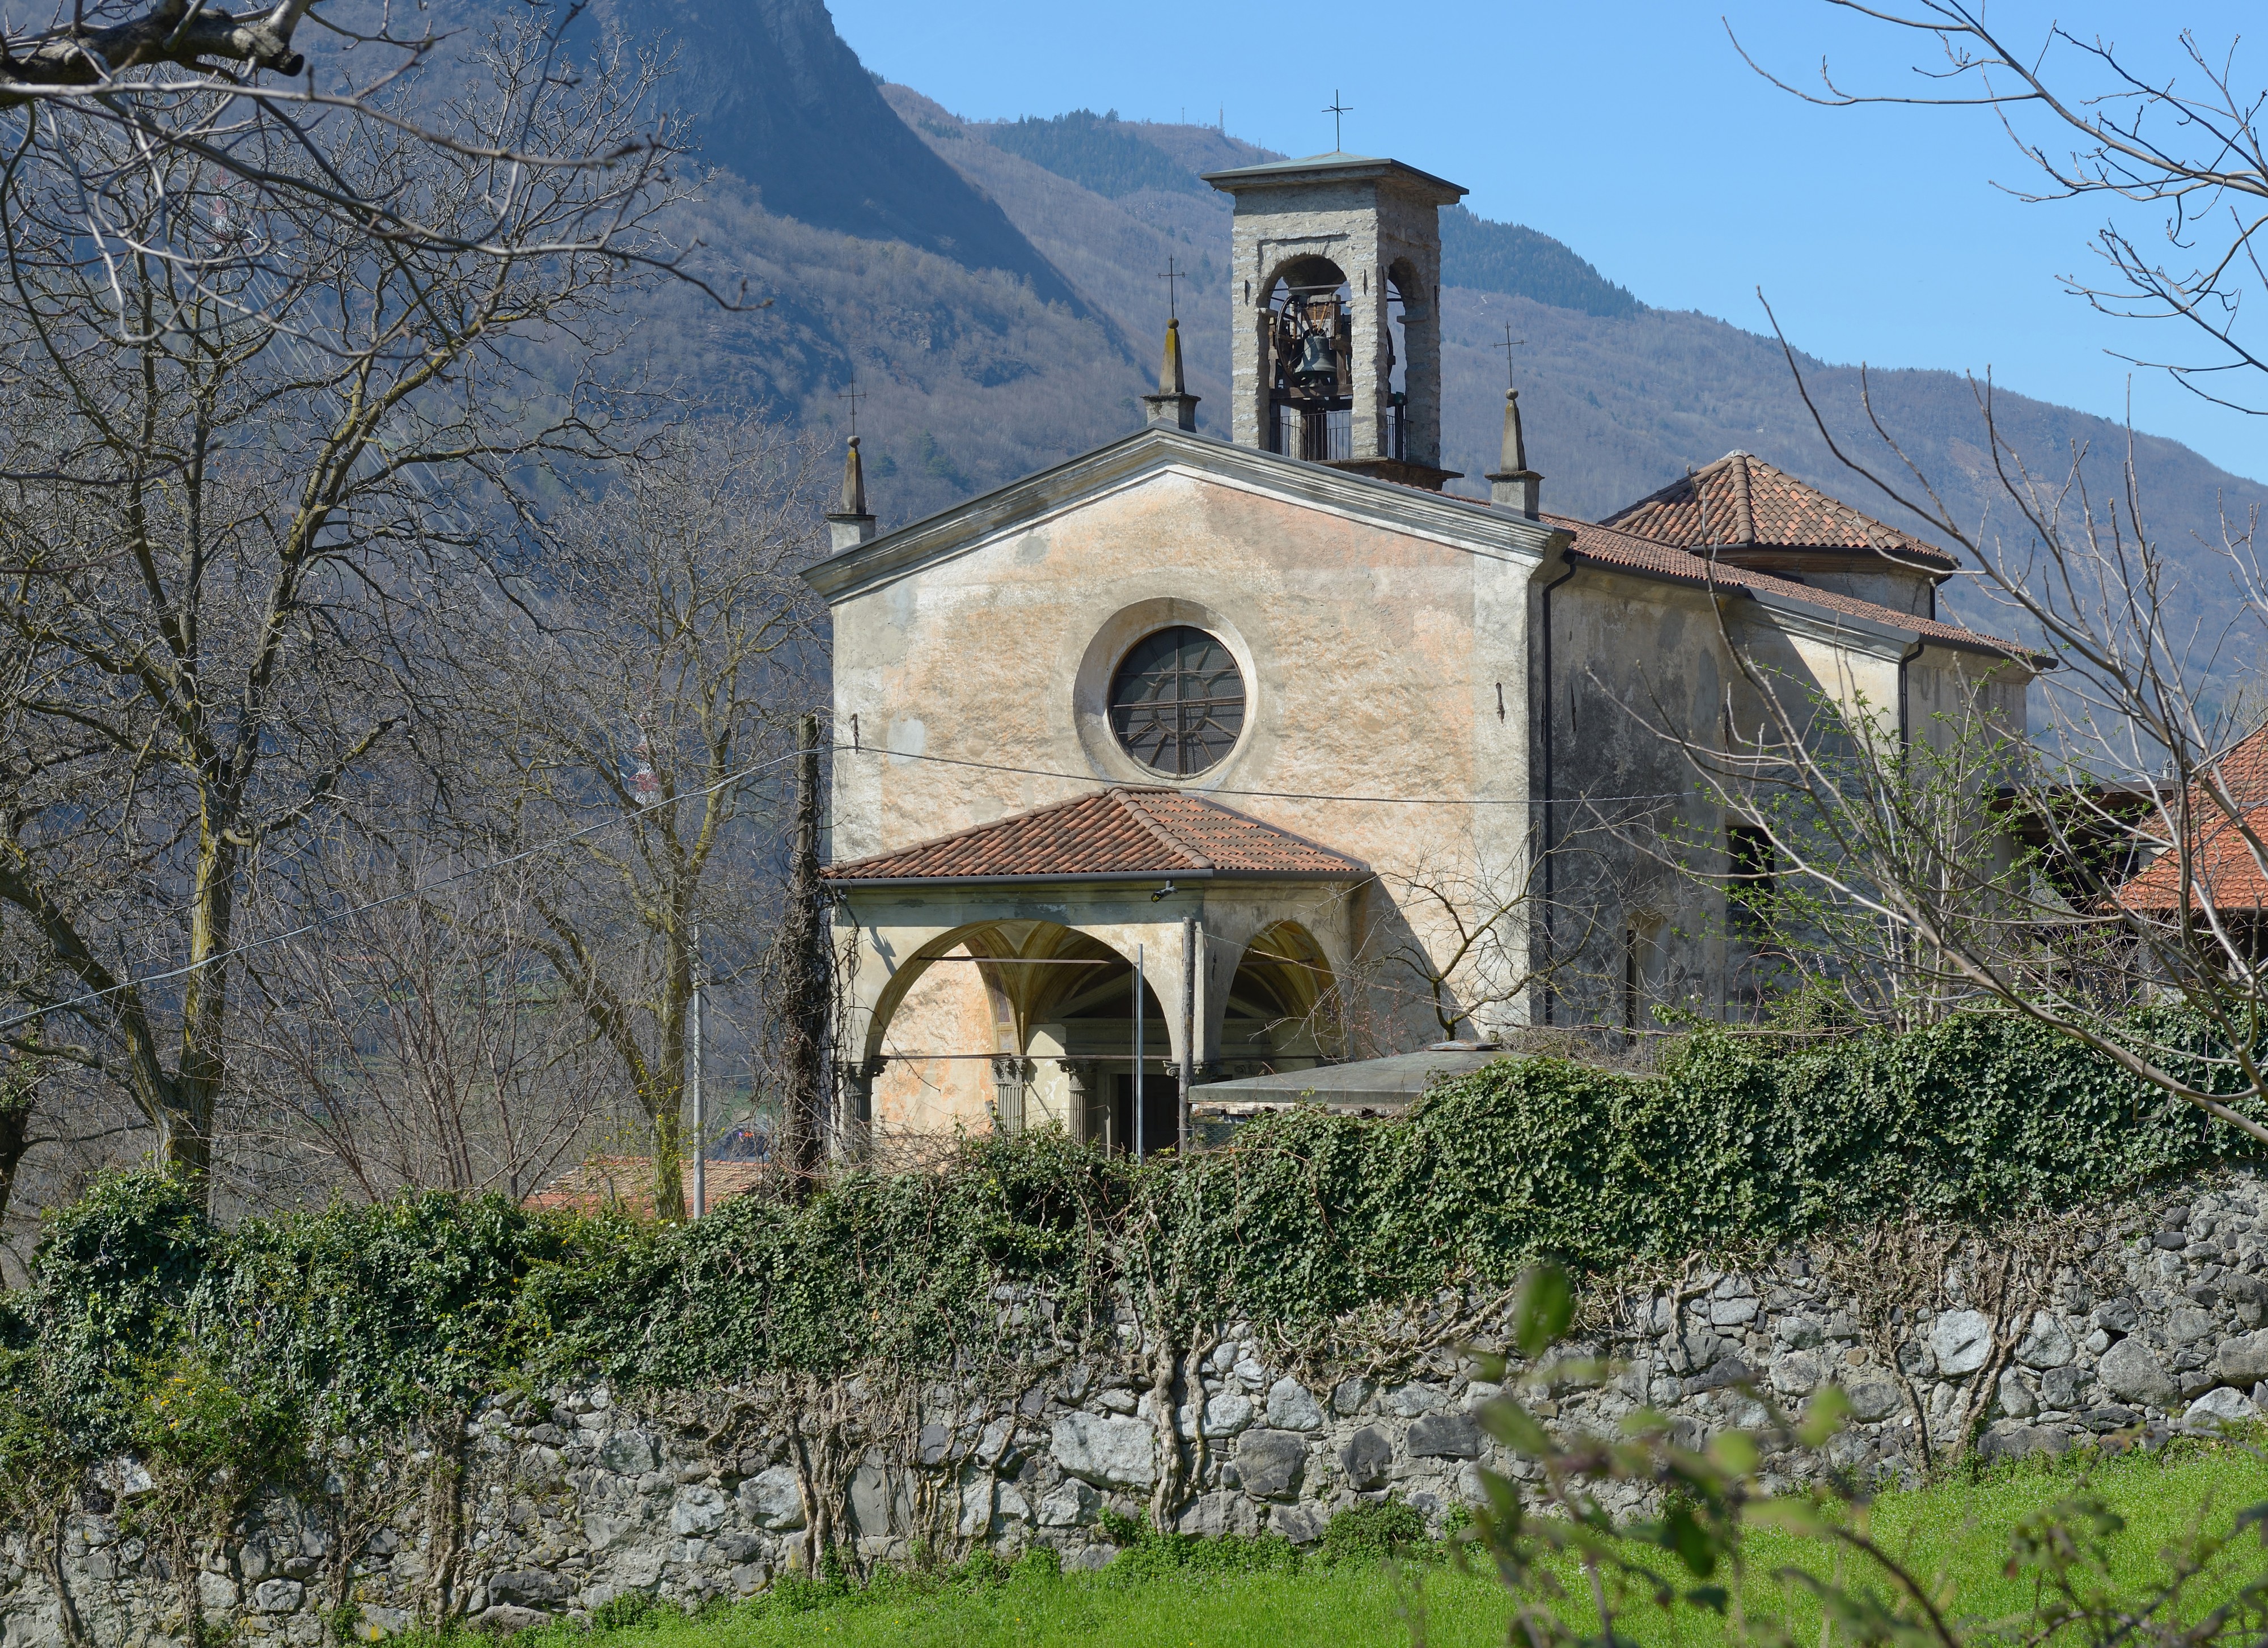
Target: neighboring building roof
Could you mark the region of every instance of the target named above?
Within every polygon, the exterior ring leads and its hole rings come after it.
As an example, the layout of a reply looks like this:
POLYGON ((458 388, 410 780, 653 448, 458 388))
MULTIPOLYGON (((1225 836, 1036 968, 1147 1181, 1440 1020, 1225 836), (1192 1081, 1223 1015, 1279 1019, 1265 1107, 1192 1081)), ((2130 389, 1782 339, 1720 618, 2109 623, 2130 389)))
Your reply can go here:
POLYGON ((1393 177, 1399 182, 1418 185, 1436 196, 1437 203, 1452 204, 1469 192, 1463 187, 1390 158, 1369 157, 1337 151, 1313 156, 1292 159, 1201 174, 1201 180, 1225 192, 1252 186, 1279 186, 1329 179, 1393 177))
POLYGON ((1750 595, 1767 595, 1823 610, 1827 613, 1905 632, 1942 645, 2001 654, 2034 667, 2051 661, 2012 642, 1883 605, 1666 545, 1624 528, 1545 514, 1543 521, 1573 534, 1573 544, 1566 554, 1571 562, 1586 562, 1695 585, 1710 585, 1750 595))
POLYGON ((1173 876, 1197 878, 1341 879, 1367 876, 1363 863, 1197 794, 1159 788, 1113 787, 896 850, 828 866, 822 873, 829 880, 868 884, 954 880, 1086 880, 1173 876))
MULTIPOLYGON (((2188 867, 2190 907, 2228 911, 2268 909, 2268 876, 2264 876, 2257 842, 2268 848, 2268 723, 2228 750, 2214 765, 2228 802, 2235 803, 2238 817, 2199 780, 2190 784, 2187 811, 2198 833, 2188 867)), ((2118 905, 2139 912, 2167 913, 2181 905, 2182 854, 2165 851, 2118 889, 2113 898, 2118 905)))
POLYGON ((1880 554, 1933 572, 1950 572, 1958 564, 1941 550, 1866 515, 1742 450, 1735 451, 1609 516, 1605 523, 1649 539, 1697 551, 1712 547, 1731 551, 1880 554))
MULTIPOLYGON (((544 1209, 564 1208, 593 1214, 612 1205, 639 1217, 651 1217, 653 1213, 652 1159, 639 1157, 593 1157, 524 1199, 526 1208, 544 1209)), ((767 1164, 752 1160, 711 1161, 705 1165, 706 1201, 711 1210, 757 1188, 767 1164)), ((681 1164, 681 1179, 689 1211, 693 1189, 694 1163, 688 1158, 681 1164)))
POLYGON ((1391 1115, 1400 1113, 1437 1082, 1470 1073, 1507 1055, 1501 1049, 1484 1044, 1444 1044, 1421 1052, 1198 1085, 1190 1089, 1190 1108, 1193 1118, 1236 1120, 1305 1104, 1322 1105, 1334 1110, 1391 1115))

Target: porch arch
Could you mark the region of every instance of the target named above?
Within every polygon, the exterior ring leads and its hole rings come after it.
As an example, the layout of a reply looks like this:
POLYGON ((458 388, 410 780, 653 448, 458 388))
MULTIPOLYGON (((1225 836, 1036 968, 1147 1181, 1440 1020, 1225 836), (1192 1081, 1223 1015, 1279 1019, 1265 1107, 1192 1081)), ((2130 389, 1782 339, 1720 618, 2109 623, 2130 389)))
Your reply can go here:
POLYGON ((1220 1063, 1235 1068, 1248 1065, 1271 1069, 1307 1068, 1343 1055, 1336 973, 1321 941, 1302 922, 1287 919, 1269 922, 1246 942, 1224 994, 1218 1043, 1220 1063))
MULTIPOLYGON (((861 1054, 852 1079, 865 1085, 862 1107, 881 1137, 1060 1125, 1072 1135, 1125 1149, 1138 1138, 1150 1150, 1173 1144, 1177 1131, 1176 1028, 1163 1003, 1176 998, 1175 980, 1152 975, 1143 981, 1143 1114, 1138 1127, 1132 1110, 1134 948, 1058 920, 998 915, 937 931, 893 966, 886 933, 876 933, 866 962, 879 975, 853 1043, 861 1054)), ((1153 969, 1164 959, 1152 945, 1146 959, 1153 969)))

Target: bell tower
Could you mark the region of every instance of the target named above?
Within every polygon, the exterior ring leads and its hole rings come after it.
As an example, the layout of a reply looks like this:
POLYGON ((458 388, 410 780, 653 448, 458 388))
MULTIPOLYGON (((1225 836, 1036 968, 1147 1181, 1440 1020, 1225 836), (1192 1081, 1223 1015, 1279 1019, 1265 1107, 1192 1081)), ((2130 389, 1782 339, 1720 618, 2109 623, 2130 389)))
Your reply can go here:
POLYGON ((1463 188, 1396 161, 1336 152, 1205 174, 1204 181, 1233 196, 1233 439, 1236 443, 1436 490, 1455 473, 1440 469, 1440 208, 1463 196, 1463 188))

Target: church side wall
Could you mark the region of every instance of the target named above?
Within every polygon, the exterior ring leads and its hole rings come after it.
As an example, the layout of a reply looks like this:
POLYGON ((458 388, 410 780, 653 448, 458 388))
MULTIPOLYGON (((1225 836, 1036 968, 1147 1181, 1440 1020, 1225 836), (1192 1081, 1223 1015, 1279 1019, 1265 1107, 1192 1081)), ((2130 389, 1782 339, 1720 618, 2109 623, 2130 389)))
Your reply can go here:
POLYGON ((1638 1028, 1653 1029, 1649 1007, 1661 1001, 1714 1015, 1724 1008, 1725 964, 1720 894, 1683 872, 1681 863, 1707 875, 1721 870, 1721 822, 1717 809, 1701 799, 1678 737, 1715 744, 1727 661, 1705 594, 1682 587, 1586 570, 1552 594, 1552 675, 1538 713, 1550 715, 1550 991, 1554 1024, 1624 1027, 1626 947, 1635 935, 1641 984, 1638 1028))
POLYGON ((1737 604, 1728 612, 1729 638, 1778 699, 1777 712, 1739 668, 1705 591, 1587 570, 1554 594, 1552 647, 1553 937, 1555 1023, 1622 1029, 1631 1019, 1627 971, 1635 954, 1638 974, 1637 1029, 1652 1030, 1649 1008, 1659 1001, 1744 1020, 1762 1005, 1746 947, 1728 931, 1719 877, 1727 870, 1723 811, 1705 798, 1678 740, 1720 750, 1727 707, 1738 737, 1752 739, 1781 713, 1806 725, 1826 708, 1873 724, 1886 741, 1905 735, 1948 748, 1962 739, 2021 734, 2028 674, 2007 661, 1935 646, 1912 654, 1896 639, 1838 629, 1830 620, 1737 604))

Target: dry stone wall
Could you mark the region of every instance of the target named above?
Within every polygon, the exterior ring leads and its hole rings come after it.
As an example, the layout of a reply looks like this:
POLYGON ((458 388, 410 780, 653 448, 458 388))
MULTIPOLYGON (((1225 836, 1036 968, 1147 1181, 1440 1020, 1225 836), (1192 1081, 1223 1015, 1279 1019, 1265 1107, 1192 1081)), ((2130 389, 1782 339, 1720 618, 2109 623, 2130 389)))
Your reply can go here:
MULTIPOLYGON (((261 1497, 227 1540, 195 1544, 194 1585, 182 1585, 145 1515, 153 1484, 133 1460, 114 1460, 85 1482, 55 1550, 23 1528, 0 1544, 0 1648, 161 1648, 188 1642, 183 1597, 193 1590, 210 1625, 248 1642, 314 1648, 329 1636, 376 1640, 446 1616, 509 1630, 637 1593, 686 1607, 754 1593, 807 1561, 815 1530, 868 1563, 1047 1543, 1074 1570, 1109 1560, 1102 1511, 1143 1519, 1166 1499, 1180 1530, 1315 1540, 1338 1508, 1391 1494, 1437 1518, 1476 1497, 1482 1467, 1523 1474, 1475 1417, 1499 1387, 1480 1377, 1498 1319, 1447 1296, 1344 1339, 1333 1372, 1290 1364, 1251 1324, 1233 1324, 1183 1357, 1165 1356, 1129 1322, 1112 1356, 1042 1344, 961 1381, 788 1383, 652 1401, 598 1387, 489 1398, 438 1447, 416 1448, 320 1495, 261 1497)), ((1743 1270, 1698 1263, 1586 1305, 1575 1341, 1529 1375, 1529 1405, 1561 1429, 1602 1430, 1643 1404, 1663 1409, 1690 1441, 1727 1426, 1754 1428, 1832 1382, 1848 1396, 1855 1421, 1829 1449, 1839 1467, 1909 1478, 1972 1445, 1993 1457, 2138 1440, 2254 1417, 2268 1408, 2268 1186, 2240 1175, 2187 1186, 2095 1216, 2034 1223, 2007 1241, 1891 1230, 1860 1245, 1793 1250, 1743 1270)), ((1783 1482, 1821 1466, 1791 1451, 1766 1460, 1783 1482)))

